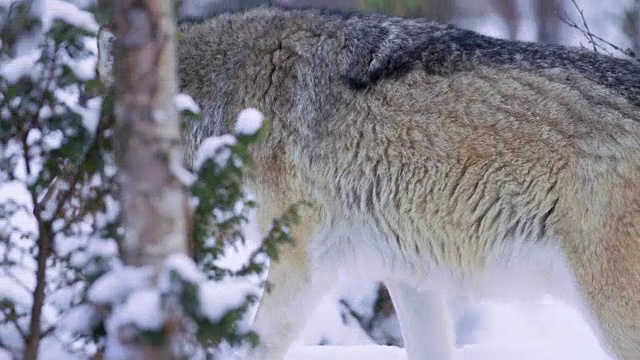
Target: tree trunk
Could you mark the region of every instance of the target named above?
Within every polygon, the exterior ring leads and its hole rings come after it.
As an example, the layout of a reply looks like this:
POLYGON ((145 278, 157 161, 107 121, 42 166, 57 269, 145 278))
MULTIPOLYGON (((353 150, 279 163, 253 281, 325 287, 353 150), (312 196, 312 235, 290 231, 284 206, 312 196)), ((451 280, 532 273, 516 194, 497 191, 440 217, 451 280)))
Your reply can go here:
MULTIPOLYGON (((125 263, 135 266, 151 265, 158 271, 168 256, 177 253, 187 254, 187 223, 188 197, 184 186, 175 175, 183 160, 180 138, 180 119, 173 100, 176 92, 175 35, 174 2, 170 0, 113 0, 112 22, 114 34, 116 107, 115 112, 118 128, 117 144, 123 221, 125 232, 122 250, 125 263)), ((137 349, 144 359, 172 359, 169 340, 155 345, 128 344, 137 349)), ((171 337, 170 331, 165 328, 166 340, 171 337)))
POLYGON ((560 2, 556 0, 539 0, 534 2, 536 19, 538 30, 538 40, 536 41, 549 44, 557 44, 561 42, 559 30, 560 22, 557 14, 560 9, 560 2))
POLYGON ((511 40, 517 40, 520 21, 520 12, 518 9, 518 5, 516 0, 493 0, 495 8, 507 25, 508 37, 511 40))
POLYGON ((116 116, 119 130, 120 178, 124 221, 126 232, 123 246, 125 262, 134 266, 149 265, 160 267, 167 256, 174 253, 186 253, 186 240, 187 230, 186 217, 188 203, 184 185, 178 180, 173 171, 182 164, 182 151, 180 145, 180 125, 179 116, 174 104, 176 90, 175 39, 175 21, 173 15, 174 3, 170 0, 115 0, 113 4, 113 24, 115 36, 115 56, 116 116))
POLYGON ((631 35, 632 41, 633 50, 635 54, 636 58, 640 58, 640 0, 636 0, 633 7, 630 11, 632 12, 631 16, 633 19, 633 30, 631 35))

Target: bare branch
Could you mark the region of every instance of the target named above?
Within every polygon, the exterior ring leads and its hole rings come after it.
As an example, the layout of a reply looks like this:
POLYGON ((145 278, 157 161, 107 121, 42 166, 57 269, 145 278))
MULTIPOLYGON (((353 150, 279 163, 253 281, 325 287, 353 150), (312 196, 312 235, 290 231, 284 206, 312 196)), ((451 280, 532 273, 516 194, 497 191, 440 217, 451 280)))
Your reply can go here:
POLYGON ((573 5, 577 10, 580 15, 585 31, 586 29, 585 35, 589 40, 593 47, 594 52, 598 52, 594 38, 592 33, 589 28, 588 24, 584 15, 584 11, 580 8, 576 1, 577 0, 571 0, 573 5))
MULTIPOLYGON (((41 319, 42 307, 44 306, 46 285, 47 261, 53 247, 53 235, 50 230, 49 223, 43 218, 42 209, 38 201, 38 193, 36 188, 29 188, 29 191, 33 205, 33 214, 38 224, 38 237, 37 241, 38 251, 36 258, 37 265, 36 272, 36 285, 33 294, 33 301, 28 335, 25 342, 25 350, 24 359, 29 360, 35 360, 38 356, 39 345, 41 337, 41 319)), ((22 141, 24 148, 23 155, 29 177, 31 174, 29 148, 26 138, 28 131, 27 129, 22 137, 22 141)), ((45 87, 42 94, 46 92, 53 80, 54 74, 50 71, 49 77, 45 82, 45 87)), ((53 69, 56 64, 56 57, 52 56, 50 68, 53 69)), ((40 101, 40 109, 44 106, 45 97, 42 95, 40 101)), ((32 121, 35 125, 38 116, 36 112, 32 121)), ((54 55, 58 50, 57 44, 52 51, 54 55)))
POLYGON ((609 49, 612 49, 640 63, 640 58, 632 49, 628 48, 625 49, 593 33, 588 26, 584 13, 575 0, 571 0, 581 17, 582 25, 577 24, 565 11, 563 14, 558 15, 558 17, 564 24, 581 32, 596 53, 599 50, 606 52, 611 55, 613 55, 609 49))

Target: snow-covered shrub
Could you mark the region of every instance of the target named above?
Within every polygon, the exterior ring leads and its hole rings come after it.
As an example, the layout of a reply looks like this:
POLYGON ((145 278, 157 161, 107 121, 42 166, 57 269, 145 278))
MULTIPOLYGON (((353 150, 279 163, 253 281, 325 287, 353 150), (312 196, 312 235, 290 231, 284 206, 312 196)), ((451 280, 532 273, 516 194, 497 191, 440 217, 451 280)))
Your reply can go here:
MULTIPOLYGON (((213 358, 223 350, 255 344, 258 340, 248 324, 250 307, 258 298, 268 258, 276 254, 277 245, 291 240, 286 230, 297 218, 294 208, 281 219, 274 221, 273 229, 238 269, 227 268, 221 259, 245 240, 242 229, 254 204, 240 185, 250 166, 248 146, 260 136, 261 115, 252 109, 241 113, 236 134, 206 140, 200 153, 196 175, 184 169, 172 169, 188 186, 193 198, 192 228, 190 242, 193 258, 178 255, 168 258, 157 280, 150 269, 125 266, 121 258, 122 229, 118 191, 115 139, 118 135, 113 118, 113 94, 102 94, 104 87, 95 77, 96 33, 98 26, 92 14, 62 0, 0 2, 1 29, 0 75, 0 357, 49 358, 86 358, 102 352, 110 359, 127 355, 121 345, 132 342, 152 345, 159 341, 170 341, 175 353, 186 358, 213 358), (169 327, 183 327, 182 338, 165 338, 169 327)), ((197 107, 183 94, 175 102, 193 122, 197 107)))
POLYGON ((94 79, 93 37, 98 26, 92 15, 64 0, 4 2, 0 13, 2 17, 0 63, 0 220, 2 243, 0 247, 0 281, 3 285, 0 294, 0 347, 15 355, 23 353, 25 358, 32 359, 40 353, 42 358, 71 357, 74 352, 86 353, 96 351, 89 338, 79 339, 59 325, 69 310, 83 302, 83 292, 89 282, 112 264, 117 253, 117 226, 118 208, 115 193, 111 148, 113 133, 108 119, 100 120, 103 98, 90 96, 97 84, 94 79))

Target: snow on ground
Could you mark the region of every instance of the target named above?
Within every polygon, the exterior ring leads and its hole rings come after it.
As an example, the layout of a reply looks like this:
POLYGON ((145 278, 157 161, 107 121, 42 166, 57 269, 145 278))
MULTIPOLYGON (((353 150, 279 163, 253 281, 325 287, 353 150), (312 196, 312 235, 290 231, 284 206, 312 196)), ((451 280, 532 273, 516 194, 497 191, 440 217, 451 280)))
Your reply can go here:
MULTIPOLYGON (((473 330, 474 343, 463 344, 457 348, 456 359, 463 360, 569 360, 573 359, 588 360, 605 360, 609 359, 597 342, 593 334, 585 322, 575 310, 560 303, 545 298, 545 301, 519 304, 494 302, 489 302, 471 306, 472 310, 479 319, 477 328, 473 330)), ((310 346, 296 345, 290 351, 286 360, 331 360, 336 359, 361 360, 405 360, 406 356, 403 350, 395 347, 377 346, 369 344, 364 339, 364 345, 338 346, 310 346)), ((318 307, 324 311, 316 312, 305 332, 330 331, 336 329, 346 335, 341 327, 333 322, 330 310, 333 298, 330 296, 318 307)))
POLYGON ((407 360, 403 350, 397 347, 379 346, 370 346, 352 346, 348 347, 342 346, 308 346, 310 347, 298 346, 294 347, 289 353, 285 360, 333 360, 337 359, 360 360, 407 360))

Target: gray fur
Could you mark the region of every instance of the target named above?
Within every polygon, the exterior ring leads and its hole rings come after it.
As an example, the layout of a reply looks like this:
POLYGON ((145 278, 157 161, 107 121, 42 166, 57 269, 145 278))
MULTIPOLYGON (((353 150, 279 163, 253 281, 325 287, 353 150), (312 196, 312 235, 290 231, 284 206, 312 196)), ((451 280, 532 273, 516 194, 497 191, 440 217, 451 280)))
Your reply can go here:
POLYGON ((355 89, 375 85, 381 78, 401 76, 419 67, 430 74, 445 76, 454 72, 471 70, 480 66, 522 69, 534 71, 553 68, 559 68, 578 73, 593 81, 604 85, 621 93, 636 105, 640 105, 640 68, 637 63, 597 53, 581 48, 572 48, 561 46, 503 40, 482 35, 450 25, 444 25, 420 19, 402 19, 379 14, 367 14, 355 13, 347 15, 333 11, 323 13, 328 22, 336 18, 345 20, 345 33, 350 34, 347 46, 354 50, 352 59, 343 75, 355 89))
MULTIPOLYGON (((394 286, 406 315, 401 321, 409 331, 421 328, 424 322, 409 315, 419 307, 411 294, 414 284, 397 284, 397 278, 419 280, 443 269, 460 281, 497 267, 510 272, 511 266, 535 256, 533 248, 559 252, 533 265, 541 267, 536 275, 568 266, 571 279, 610 352, 622 359, 640 359, 640 304, 636 293, 640 275, 640 71, 638 64, 581 49, 499 40, 450 26, 417 19, 404 19, 369 13, 269 8, 224 15, 197 24, 182 24, 178 51, 182 91, 192 95, 202 107, 205 119, 185 131, 187 162, 192 160, 198 144, 206 137, 230 132, 241 108, 258 107, 270 122, 269 135, 251 151, 256 163, 256 177, 252 183, 260 205, 257 213, 263 228, 290 205, 305 199, 317 209, 302 216, 302 224, 292 230, 300 245, 286 251, 269 275, 280 290, 266 296, 256 321, 266 342, 258 359, 281 359, 305 314, 287 306, 312 301, 324 282, 315 280, 313 265, 330 255, 329 263, 338 265, 361 252, 374 256, 366 266, 380 265, 394 286)), ((425 346, 416 331, 408 344, 409 359, 450 359, 450 349, 425 346)), ((447 331, 434 326, 433 337, 448 343, 447 331)), ((440 295, 430 295, 436 316, 440 295)))
MULTIPOLYGON (((422 71, 433 76, 447 76, 457 72, 470 72, 481 68, 514 69, 533 72, 543 76, 553 76, 555 82, 570 84, 577 75, 604 86, 621 95, 634 105, 640 106, 640 65, 630 61, 592 52, 586 49, 503 40, 489 37, 470 31, 421 19, 407 19, 380 14, 330 10, 272 8, 257 10, 261 13, 244 16, 244 12, 226 13, 209 20, 182 23, 179 30, 185 35, 180 44, 179 61, 183 86, 197 95, 207 93, 206 97, 212 101, 205 104, 205 114, 209 121, 191 135, 198 136, 191 144, 197 144, 206 136, 228 132, 229 126, 222 123, 226 108, 233 96, 231 86, 233 74, 241 69, 248 53, 257 50, 242 47, 268 44, 277 50, 278 40, 297 27, 305 36, 298 45, 310 47, 293 51, 324 51, 325 59, 316 59, 317 63, 307 63, 305 71, 324 76, 305 76, 308 85, 334 89, 344 84, 354 91, 363 91, 386 79, 398 79, 413 71, 422 71), (309 39, 310 35, 324 37, 322 44, 327 48, 317 48, 309 39), (230 34, 235 29, 255 29, 254 33, 241 36, 230 34), (230 61, 213 61, 219 56, 226 56, 230 61), (549 74, 553 68, 561 71, 549 74)), ((343 96, 332 91, 309 101, 306 118, 312 123, 316 122, 315 112, 323 113, 331 109, 318 103, 325 96, 343 96)), ((303 96, 310 94, 304 89, 298 89, 303 96)))

